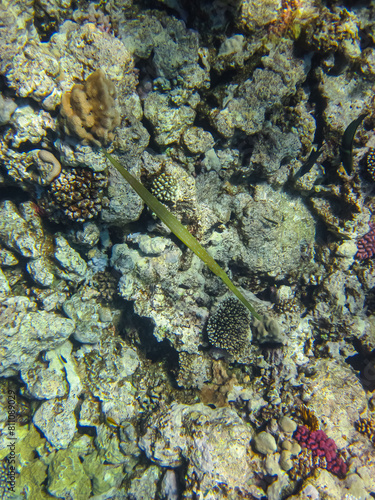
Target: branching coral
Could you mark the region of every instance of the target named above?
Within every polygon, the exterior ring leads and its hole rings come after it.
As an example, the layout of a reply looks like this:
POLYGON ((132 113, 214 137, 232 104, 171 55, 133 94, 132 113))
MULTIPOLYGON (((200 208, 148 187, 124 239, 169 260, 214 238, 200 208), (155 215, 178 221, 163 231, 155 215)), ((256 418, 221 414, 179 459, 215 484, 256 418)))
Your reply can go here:
POLYGON ((66 221, 66 219, 77 222, 82 222, 94 218, 99 214, 102 207, 103 190, 107 187, 108 179, 104 172, 94 172, 89 169, 77 168, 66 171, 62 171, 60 175, 50 184, 42 196, 39 204, 44 211, 55 221, 66 221))
POLYGON ((68 135, 72 133, 81 138, 83 143, 91 143, 97 145, 106 144, 112 141, 114 137, 113 129, 120 124, 120 116, 115 105, 115 88, 113 84, 105 75, 103 71, 99 69, 90 75, 83 85, 79 84, 74 85, 71 91, 65 93, 62 97, 61 107, 60 111, 65 131, 68 135))
POLYGON ((231 297, 221 303, 216 313, 209 317, 207 325, 207 333, 210 343, 215 347, 223 349, 233 355, 239 354, 246 346, 251 339, 250 321, 250 317, 247 310, 242 303, 231 297))

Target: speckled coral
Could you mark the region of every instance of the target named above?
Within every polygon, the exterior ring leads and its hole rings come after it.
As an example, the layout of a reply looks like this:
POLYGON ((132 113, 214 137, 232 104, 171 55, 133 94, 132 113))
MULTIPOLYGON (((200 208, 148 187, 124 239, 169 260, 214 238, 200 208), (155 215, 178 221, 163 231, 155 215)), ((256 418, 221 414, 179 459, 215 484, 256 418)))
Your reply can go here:
POLYGON ((113 140, 113 129, 120 124, 120 116, 115 104, 115 89, 114 85, 105 75, 103 71, 100 69, 92 73, 86 80, 84 84, 75 84, 70 92, 66 92, 62 98, 60 113, 63 120, 65 132, 69 134, 72 133, 79 137, 85 143, 92 143, 98 146, 105 144, 113 140))
POLYGON ((373 181, 375 181, 375 148, 370 148, 366 159, 366 168, 367 172, 373 181))
POLYGON ((223 349, 233 355, 240 353, 248 344, 251 339, 250 318, 248 310, 236 299, 231 297, 224 300, 220 305, 216 313, 209 317, 206 328, 209 341, 212 346, 223 349))
POLYGON ((165 172, 163 172, 156 176, 153 180, 152 185, 150 190, 155 197, 160 201, 165 202, 169 202, 173 203, 176 199, 176 182, 171 175, 165 172))
POLYGON ((362 434, 366 435, 370 440, 373 444, 375 447, 375 419, 365 418, 361 418, 355 422, 355 428, 362 434))

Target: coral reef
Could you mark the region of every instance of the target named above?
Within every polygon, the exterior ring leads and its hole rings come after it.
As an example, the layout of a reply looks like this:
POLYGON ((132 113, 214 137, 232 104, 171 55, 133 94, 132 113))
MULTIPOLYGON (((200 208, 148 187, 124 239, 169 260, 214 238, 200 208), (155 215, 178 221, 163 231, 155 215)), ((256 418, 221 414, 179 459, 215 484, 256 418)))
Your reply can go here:
POLYGON ((370 148, 367 155, 366 164, 366 168, 368 173, 372 180, 375 180, 375 148, 370 148))
POLYGON ((133 500, 164 498, 170 500, 259 498, 300 500, 304 498, 369 499, 375 490, 374 433, 375 266, 374 262, 375 40, 374 7, 371 2, 296 0, 132 0, 91 3, 68 0, 3 0, 0 13, 0 497, 9 497, 3 478, 9 477, 12 440, 16 459, 13 497, 33 500, 58 498, 133 500), (116 159, 135 185, 144 187, 160 201, 150 207, 138 196, 107 160, 116 159), (252 315, 227 292, 228 280, 257 313, 252 315), (186 247, 172 230, 185 227, 195 246, 186 247))
POLYGON ((355 426, 358 431, 362 434, 366 435, 374 445, 375 447, 375 423, 373 419, 367 418, 360 418, 359 420, 355 422, 355 426))
POLYGON ((358 240, 357 245, 358 250, 355 257, 359 260, 363 260, 369 258, 373 256, 375 252, 375 224, 369 223, 370 230, 361 238, 358 240))

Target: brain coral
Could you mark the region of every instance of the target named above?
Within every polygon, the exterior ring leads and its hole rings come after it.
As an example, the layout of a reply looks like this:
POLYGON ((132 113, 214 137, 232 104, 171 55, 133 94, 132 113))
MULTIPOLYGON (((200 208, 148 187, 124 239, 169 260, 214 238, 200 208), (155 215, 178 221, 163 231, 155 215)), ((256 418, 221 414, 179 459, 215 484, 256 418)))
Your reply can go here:
POLYGON ((98 146, 105 144, 113 140, 114 136, 112 132, 114 128, 120 124, 120 116, 115 104, 115 88, 113 84, 105 75, 103 71, 100 69, 92 73, 83 84, 75 84, 71 91, 64 93, 62 99, 60 113, 63 121, 64 129, 67 134, 74 134, 81 138, 84 143, 92 143, 98 146))

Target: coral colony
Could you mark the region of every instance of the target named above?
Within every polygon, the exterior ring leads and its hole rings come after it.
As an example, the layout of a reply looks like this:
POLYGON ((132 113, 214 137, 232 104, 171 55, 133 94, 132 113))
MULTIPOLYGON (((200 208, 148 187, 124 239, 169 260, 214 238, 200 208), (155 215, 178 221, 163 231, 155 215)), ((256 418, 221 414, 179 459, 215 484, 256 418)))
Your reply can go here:
POLYGON ((305 426, 298 426, 298 427, 293 436, 301 446, 312 450, 313 457, 320 457, 319 464, 320 468, 324 462, 325 468, 340 478, 345 478, 347 471, 347 466, 343 459, 337 455, 337 447, 333 439, 329 438, 323 430, 316 430, 312 431, 305 426))
POLYGON ((358 240, 357 245, 358 250, 356 254, 356 259, 361 260, 367 259, 372 257, 375 253, 375 223, 369 223, 370 231, 363 236, 363 237, 358 240))

